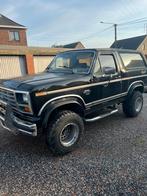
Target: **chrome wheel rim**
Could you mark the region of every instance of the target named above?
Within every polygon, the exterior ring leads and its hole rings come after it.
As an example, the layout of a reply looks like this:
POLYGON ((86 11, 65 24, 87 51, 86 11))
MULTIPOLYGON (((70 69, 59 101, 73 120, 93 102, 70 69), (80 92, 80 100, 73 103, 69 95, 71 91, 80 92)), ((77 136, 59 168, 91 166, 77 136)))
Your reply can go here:
POLYGON ((68 147, 72 146, 77 140, 79 136, 79 126, 77 124, 73 123, 70 123, 66 125, 62 130, 60 134, 60 141, 63 146, 68 147))
POLYGON ((141 97, 138 97, 135 102, 135 108, 137 112, 140 112, 142 108, 143 103, 141 97))

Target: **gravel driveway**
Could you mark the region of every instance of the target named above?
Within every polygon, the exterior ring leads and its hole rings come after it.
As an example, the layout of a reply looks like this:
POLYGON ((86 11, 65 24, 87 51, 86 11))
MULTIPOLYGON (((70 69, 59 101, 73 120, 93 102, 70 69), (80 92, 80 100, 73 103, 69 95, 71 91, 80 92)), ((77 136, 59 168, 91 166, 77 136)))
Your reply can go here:
POLYGON ((86 124, 86 132, 82 142, 77 150, 63 157, 53 157, 51 153, 48 150, 42 139, 23 136, 14 136, 0 127, 0 196, 4 195, 7 196, 30 195, 34 196, 39 195, 70 195, 74 196, 79 195, 117 195, 121 196, 126 195, 132 196, 137 195, 143 196, 147 195, 147 94, 145 94, 144 109, 138 118, 125 118, 121 110, 119 113, 91 124, 86 124))

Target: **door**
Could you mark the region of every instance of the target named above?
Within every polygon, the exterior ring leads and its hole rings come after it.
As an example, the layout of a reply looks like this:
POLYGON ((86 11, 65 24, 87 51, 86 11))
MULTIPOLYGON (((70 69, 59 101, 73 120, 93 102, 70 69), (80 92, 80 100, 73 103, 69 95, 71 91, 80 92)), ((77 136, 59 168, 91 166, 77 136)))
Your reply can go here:
POLYGON ((24 56, 0 56, 0 79, 7 79, 26 75, 26 68, 24 56))
POLYGON ((121 96, 122 89, 122 85, 121 74, 118 66, 117 65, 117 60, 115 56, 115 53, 111 52, 105 52, 103 53, 99 53, 99 59, 102 72, 103 81, 107 81, 108 82, 103 85, 102 95, 103 99, 110 100, 110 101, 117 98, 117 97, 121 96), (104 70, 107 68, 114 69, 114 73, 112 74, 106 74, 104 70))

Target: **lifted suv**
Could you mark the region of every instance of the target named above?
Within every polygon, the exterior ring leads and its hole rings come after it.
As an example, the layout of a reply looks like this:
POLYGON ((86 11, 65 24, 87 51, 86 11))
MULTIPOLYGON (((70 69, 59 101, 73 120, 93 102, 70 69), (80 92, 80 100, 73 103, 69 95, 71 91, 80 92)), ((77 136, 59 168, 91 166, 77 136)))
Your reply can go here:
POLYGON ((122 103, 124 113, 129 117, 136 117, 141 111, 143 104, 143 98, 144 86, 147 82, 147 72, 146 61, 143 55, 139 52, 127 50, 103 49, 85 49, 83 50, 76 50, 64 52, 57 55, 43 73, 5 81, 0 86, 0 121, 3 127, 15 133, 24 133, 32 136, 36 136, 41 133, 45 133, 47 144, 53 153, 58 154, 64 154, 73 150, 76 146, 84 130, 84 122, 92 122, 117 112, 117 105, 122 103))

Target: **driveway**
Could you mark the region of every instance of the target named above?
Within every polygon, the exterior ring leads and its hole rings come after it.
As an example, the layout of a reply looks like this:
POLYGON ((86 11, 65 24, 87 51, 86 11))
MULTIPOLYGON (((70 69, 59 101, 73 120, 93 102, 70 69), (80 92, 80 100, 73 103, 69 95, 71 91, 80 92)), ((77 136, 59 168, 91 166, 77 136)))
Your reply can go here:
POLYGON ((15 136, 0 127, 0 195, 10 196, 17 195, 30 195, 34 196, 39 195, 74 195, 72 196, 81 195, 117 195, 121 196, 126 195, 143 195, 147 195, 147 94, 145 94, 144 108, 141 114, 136 118, 125 118, 120 108, 119 113, 91 124, 87 124, 85 135, 77 150, 63 157, 54 157, 48 150, 43 139, 23 136, 15 136))

